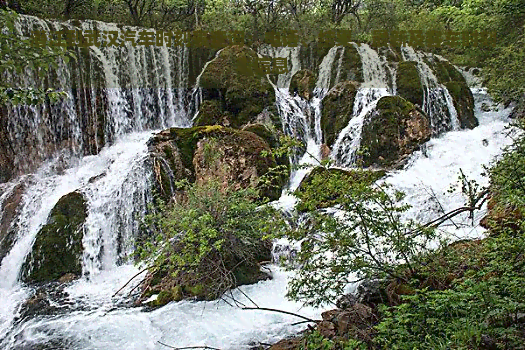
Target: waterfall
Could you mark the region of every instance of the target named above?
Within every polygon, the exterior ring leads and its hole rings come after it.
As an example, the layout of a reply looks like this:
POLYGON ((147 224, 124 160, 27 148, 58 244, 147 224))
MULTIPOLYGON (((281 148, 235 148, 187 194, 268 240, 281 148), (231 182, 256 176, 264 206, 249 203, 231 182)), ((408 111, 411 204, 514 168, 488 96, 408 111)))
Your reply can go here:
MULTIPOLYGON (((299 96, 291 96, 289 93, 289 87, 291 79, 291 74, 287 75, 283 80, 279 82, 276 88, 276 97, 279 113, 282 121, 284 132, 289 135, 299 138, 305 145, 304 155, 292 157, 292 163, 301 165, 316 164, 321 157, 321 153, 320 148, 323 141, 323 137, 321 129, 321 102, 327 93, 330 86, 330 78, 336 54, 340 47, 332 47, 324 58, 320 64, 318 76, 312 99, 308 101, 299 96), (278 85, 285 83, 288 85, 278 85)), ((293 191, 297 188, 304 177, 309 172, 309 168, 304 168, 292 172, 289 187, 283 191, 293 191)), ((291 72, 299 70, 300 62, 296 60, 292 60, 292 68, 291 72)), ((292 57, 298 57, 295 53, 292 57)))
MULTIPOLYGON (((68 97, 55 104, 46 103, 36 106, 18 106, 7 110, 4 134, 14 153, 10 155, 14 170, 11 181, 0 186, 0 219, 4 217, 3 204, 20 185, 24 185, 23 194, 14 219, 10 224, 15 236, 7 254, 1 257, 0 274, 0 295, 13 305, 0 309, 0 340, 12 324, 23 300, 30 292, 19 283, 20 270, 33 245, 37 234, 47 220, 51 211, 61 197, 73 191, 80 191, 86 200, 88 211, 84 226, 82 268, 85 281, 94 280, 100 275, 116 269, 118 265, 128 264, 139 229, 140 218, 144 216, 147 203, 151 201, 150 186, 152 177, 147 142, 155 130, 172 126, 185 127, 192 125, 187 115, 186 103, 188 78, 188 49, 184 47, 131 46, 129 42, 123 46, 91 47, 87 49, 75 49, 77 59, 68 63, 59 59, 57 68, 50 71, 48 78, 42 79, 28 68, 19 78, 8 77, 23 87, 50 87, 67 92, 68 97), (30 175, 16 176, 29 172, 34 172, 30 175)), ((34 30, 49 32, 64 29, 97 30, 101 32, 122 30, 117 25, 87 20, 78 27, 68 23, 46 21, 30 16, 21 16, 16 25, 18 34, 26 37, 34 30)))
MULTIPOLYGON (((355 46, 361 56, 364 82, 359 88, 354 101, 353 110, 353 115, 348 125, 340 133, 333 147, 331 156, 338 165, 348 167, 353 165, 355 161, 357 151, 359 147, 361 138, 361 132, 366 115, 374 109, 378 101, 381 97, 393 94, 395 86, 389 87, 388 80, 388 74, 394 74, 389 69, 387 73, 387 66, 385 58, 379 56, 377 52, 366 44, 356 45, 355 46)), ((390 80, 395 82, 395 78, 390 80)))
MULTIPOLYGON (((20 85, 36 87, 52 86, 68 93, 69 98, 54 104, 8 109, 5 134, 13 148, 11 156, 14 171, 9 182, 0 183, 0 221, 4 218, 6 202, 22 188, 23 192, 11 228, 17 233, 14 242, 0 264, 0 348, 12 350, 33 348, 104 349, 158 349, 158 340, 177 347, 205 345, 228 349, 249 349, 257 342, 272 343, 299 331, 302 326, 291 326, 297 320, 289 315, 249 312, 233 308, 224 301, 171 303, 150 313, 140 308, 121 307, 134 285, 130 285, 114 298, 114 293, 139 271, 131 259, 135 239, 139 231, 138 218, 143 216, 151 199, 152 174, 146 142, 156 130, 172 126, 186 127, 191 125, 190 118, 198 108, 200 90, 189 87, 190 55, 187 47, 133 47, 129 43, 121 47, 94 47, 76 50, 78 60, 67 63, 58 61, 59 67, 42 80, 27 69, 21 77, 20 85), (73 191, 82 192, 88 206, 83 238, 82 278, 62 287, 60 299, 48 301, 61 311, 19 319, 24 302, 38 293, 36 287, 22 285, 19 280, 20 269, 38 234, 59 198, 73 191)), ((433 119, 434 132, 444 134, 428 143, 426 153, 417 152, 411 157, 406 169, 395 171, 385 180, 407 193, 407 202, 415 207, 407 215, 423 220, 439 212, 428 192, 430 187, 445 208, 454 208, 461 199, 445 193, 460 167, 482 184, 481 164, 487 164, 509 141, 504 134, 509 109, 502 109, 486 112, 479 105, 491 102, 483 89, 474 93, 480 127, 472 130, 459 131, 450 93, 438 83, 423 54, 404 46, 403 59, 417 61, 425 93, 425 110, 433 119)), ((306 65, 301 61, 300 48, 263 48, 258 53, 275 57, 288 57, 289 73, 281 74, 274 82, 278 109, 285 134, 299 137, 305 144, 304 152, 293 159, 295 164, 316 164, 323 141, 321 126, 322 102, 331 87, 348 77, 344 69, 344 47, 333 47, 318 63, 316 86, 311 100, 289 94, 292 76, 306 65)), ((338 166, 352 167, 359 145, 363 123, 381 97, 396 94, 395 71, 383 56, 366 44, 355 45, 362 62, 363 82, 356 93, 351 121, 339 134, 331 155, 338 166)), ((236 299, 249 304, 243 293, 247 294, 261 306, 297 312, 316 319, 322 309, 306 308, 285 298, 286 284, 291 274, 272 266, 273 279, 232 291, 236 299)), ((63 28, 106 31, 123 31, 118 25, 86 20, 80 24, 46 21, 30 16, 21 16, 17 26, 19 33, 26 35, 33 30, 53 31, 63 28)), ((295 190, 308 171, 304 169, 293 172, 288 190, 295 190)), ((293 196, 284 193, 280 201, 293 205, 293 196)), ((456 232, 472 236, 475 232, 456 232)))
POLYGON ((452 98, 449 92, 443 85, 439 83, 437 78, 427 63, 432 58, 424 53, 415 51, 414 49, 408 46, 401 47, 403 59, 406 61, 416 61, 422 85, 424 89, 423 100, 423 109, 430 118, 431 126, 434 134, 438 135, 445 131, 454 130, 459 130, 459 122, 457 112, 454 106, 452 98))
MULTIPOLYGON (((48 78, 41 78, 28 68, 20 78, 11 78, 22 87, 49 87, 67 92, 69 97, 55 104, 46 103, 33 107, 19 106, 8 110, 5 134, 9 137, 8 143, 12 148, 11 156, 15 176, 36 169, 40 164, 60 150, 65 150, 75 157, 98 153, 105 145, 113 143, 117 138, 128 133, 163 128, 174 125, 191 126, 186 117, 186 102, 189 68, 187 47, 148 46, 140 45, 132 46, 130 41, 122 46, 113 46, 81 48, 74 48, 76 59, 68 63, 58 59, 59 68, 50 71, 48 78)), ((28 38, 32 31, 43 31, 47 33, 64 29, 85 31, 95 30, 101 33, 112 31, 139 30, 133 27, 120 27, 115 24, 92 21, 85 21, 78 27, 68 23, 46 21, 32 16, 21 16, 16 25, 18 35, 28 38)))

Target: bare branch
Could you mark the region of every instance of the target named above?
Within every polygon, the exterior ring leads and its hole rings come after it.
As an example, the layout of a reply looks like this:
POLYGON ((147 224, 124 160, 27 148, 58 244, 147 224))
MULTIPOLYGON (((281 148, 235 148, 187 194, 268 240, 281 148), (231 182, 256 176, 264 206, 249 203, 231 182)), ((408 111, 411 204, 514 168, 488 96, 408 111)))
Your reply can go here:
POLYGON ((220 350, 222 349, 206 346, 198 346, 180 347, 176 347, 168 345, 160 341, 156 341, 160 344, 169 348, 178 350, 191 349, 203 349, 216 350, 220 350))
MULTIPOLYGON (((140 271, 132 277, 118 290, 111 296, 114 297, 128 285, 131 281, 144 272, 149 270, 150 269, 157 266, 154 265, 152 266, 150 266, 140 271)), ((134 290, 136 288, 135 286, 134 290)))
POLYGON ((282 310, 275 309, 271 308, 257 307, 245 307, 241 309, 244 310, 258 310, 274 312, 281 313, 294 316, 301 318, 310 322, 320 322, 320 320, 314 320, 304 316, 294 313, 282 310))

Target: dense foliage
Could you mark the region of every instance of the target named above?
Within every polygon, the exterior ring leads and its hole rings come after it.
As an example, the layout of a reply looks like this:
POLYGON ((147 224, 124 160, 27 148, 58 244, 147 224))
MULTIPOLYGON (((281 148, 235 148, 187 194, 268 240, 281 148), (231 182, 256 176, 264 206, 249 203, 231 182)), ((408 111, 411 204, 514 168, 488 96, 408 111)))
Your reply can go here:
POLYGON ((301 267, 290 284, 289 296, 310 304, 333 303, 339 295, 343 295, 345 286, 357 277, 362 278, 380 277, 403 278, 396 271, 395 265, 401 262, 411 267, 425 247, 427 241, 435 236, 433 230, 423 228, 410 221, 402 221, 401 216, 409 207, 402 203, 403 194, 394 190, 385 184, 371 184, 375 177, 365 170, 356 170, 351 176, 340 172, 316 172, 296 194, 300 201, 299 207, 308 211, 305 218, 297 220, 303 224, 280 233, 289 239, 301 242, 301 250, 294 259, 301 267), (316 210, 327 206, 327 201, 334 209, 316 210))
POLYGON ((151 263, 165 274, 171 274, 178 285, 193 288, 192 294, 198 294, 207 299, 215 299, 231 288, 248 282, 251 277, 247 274, 259 272, 259 262, 270 259, 268 243, 262 240, 263 235, 279 221, 272 207, 259 206, 257 191, 251 188, 245 189, 234 189, 210 180, 209 182, 186 185, 176 200, 166 205, 161 203, 154 213, 146 218, 147 228, 154 237, 148 237, 138 250, 139 260, 151 263))
MULTIPOLYGON (((393 349, 471 349, 475 348, 520 349, 524 341, 522 317, 525 307, 525 261, 523 257, 525 246, 525 238, 522 231, 517 234, 506 229, 498 235, 481 241, 460 244, 431 256, 437 259, 425 268, 427 274, 432 274, 433 278, 447 278, 439 275, 439 271, 450 274, 449 279, 453 278, 448 287, 442 290, 432 288, 416 289, 413 294, 405 296, 401 305, 394 307, 383 307, 382 312, 383 319, 377 327, 377 343, 386 348, 393 349), (446 266, 439 266, 435 261, 440 262, 446 266)), ((413 281, 417 285, 421 281, 413 281)))

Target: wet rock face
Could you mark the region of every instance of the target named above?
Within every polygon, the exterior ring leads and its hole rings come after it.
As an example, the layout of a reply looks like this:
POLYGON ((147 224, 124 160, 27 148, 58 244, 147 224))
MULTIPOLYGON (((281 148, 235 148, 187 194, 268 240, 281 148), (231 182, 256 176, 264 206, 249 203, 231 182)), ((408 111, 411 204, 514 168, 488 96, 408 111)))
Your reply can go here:
POLYGON ((377 104, 376 109, 368 114, 365 118, 362 133, 361 148, 363 152, 362 161, 365 167, 371 166, 391 168, 401 165, 404 160, 423 143, 429 140, 432 132, 427 116, 418 108, 415 105, 399 96, 388 96, 380 99, 377 104))
POLYGON ((25 186, 21 183, 16 186, 11 192, 9 196, 0 206, 0 263, 10 250, 16 236, 15 230, 12 226, 13 220, 16 216, 18 212, 25 186))
POLYGON ((523 94, 518 100, 512 112, 509 116, 510 118, 515 119, 525 119, 525 94, 523 94))
MULTIPOLYGON (((267 107, 275 106, 275 93, 273 88, 266 76, 257 73, 258 54, 252 49, 244 46, 231 46, 222 50, 215 59, 208 64, 201 75, 200 84, 203 90, 203 103, 199 110, 199 116, 195 122, 195 126, 212 125, 220 125, 238 128, 254 119, 267 107)), ((278 117, 274 122, 279 123, 278 117)))
POLYGON ((456 109, 461 129, 473 129, 479 125, 478 119, 474 115, 474 99, 471 91, 467 84, 460 81, 451 81, 444 84, 449 92, 453 100, 454 106, 456 109))
POLYGON ((453 65, 446 61, 435 61, 433 68, 439 82, 445 86, 451 95, 457 113, 461 129, 471 129, 480 125, 477 119, 474 115, 474 99, 471 91, 464 77, 453 65))
MULTIPOLYGON (((354 46, 344 46, 338 50, 336 57, 335 57, 331 72, 332 72, 332 76, 331 81, 334 85, 340 82, 345 81, 351 81, 364 82, 363 77, 362 62, 360 54, 354 46)), ((332 83, 330 87, 333 87, 332 83)))
POLYGON ((82 194, 78 192, 72 192, 62 197, 52 210, 46 224, 42 227, 38 233, 31 252, 22 266, 22 281, 29 283, 37 283, 54 281, 67 274, 82 275, 82 267, 81 263, 82 253, 83 225, 87 216, 87 203, 82 194))
POLYGON ((185 138, 191 138, 192 133, 185 133, 185 129, 169 129, 155 135, 148 143, 149 154, 150 154, 156 182, 156 189, 161 197, 168 200, 175 194, 175 182, 180 180, 187 179, 191 182, 195 181, 194 171, 192 166, 193 154, 195 145, 191 144, 186 145, 185 138))
POLYGON ((521 228, 520 221, 522 221, 525 216, 524 209, 512 204, 505 203, 497 193, 491 193, 490 197, 487 203, 487 215, 480 221, 480 225, 490 231, 495 228, 507 228, 516 232, 519 232, 521 228))
MULTIPOLYGON (((318 321, 315 329, 322 337, 335 341, 339 340, 356 339, 368 344, 370 349, 372 348, 372 336, 374 333, 374 327, 378 320, 378 316, 374 310, 370 306, 360 303, 356 303, 344 309, 335 309, 326 311, 322 313, 322 320, 318 321)), ((311 331, 305 331, 305 335, 293 338, 285 339, 271 346, 268 350, 287 350, 314 349, 313 344, 309 343, 308 335, 311 331)))
POLYGON ((398 64, 396 75, 397 94, 412 103, 421 106, 423 105, 423 89, 417 67, 417 63, 413 61, 403 61, 398 64))
POLYGON ((316 82, 316 78, 315 74, 311 71, 307 69, 302 69, 293 75, 289 88, 289 92, 292 96, 296 94, 305 99, 310 100, 313 96, 313 92, 315 88, 316 82))
MULTIPOLYGON (((262 151, 269 151, 269 147, 266 141, 253 133, 247 132, 234 132, 232 133, 225 133, 218 137, 206 137, 198 142, 194 155, 193 161, 196 179, 197 182, 206 182, 210 180, 214 180, 218 181, 226 186, 233 185, 243 189, 252 186, 256 187, 259 177, 267 173, 269 168, 276 165, 275 161, 269 157, 260 156, 262 151)), ((274 197, 276 194, 266 193, 274 197)))
POLYGON ((254 131, 238 130, 216 126, 211 126, 188 128, 174 128, 163 131, 152 138, 149 142, 150 153, 152 157, 155 176, 159 192, 167 199, 171 198, 176 190, 174 182, 178 180, 186 179, 190 182, 202 182, 213 179, 225 184, 245 188, 249 186, 258 186, 263 195, 271 199, 277 199, 287 179, 286 175, 276 178, 271 185, 259 186, 258 179, 279 163, 271 155, 263 156, 261 152, 271 150, 266 137, 271 141, 271 135, 267 134, 265 139, 254 132, 260 133, 263 137, 268 130, 257 125, 253 125, 247 129, 254 131))
POLYGON ((298 337, 296 338, 286 339, 282 340, 275 344, 271 346, 268 350, 291 350, 300 349, 302 344, 302 338, 298 337))
POLYGON ((321 127, 323 132, 325 143, 328 147, 332 146, 341 130, 345 128, 348 124, 353 115, 353 108, 355 96, 356 96, 358 83, 350 81, 345 81, 338 84, 331 89, 322 101, 321 122, 321 127))
POLYGON ((7 182, 13 176, 12 171, 14 167, 13 161, 14 157, 12 147, 10 147, 7 126, 7 111, 5 106, 0 106, 0 183, 7 182))

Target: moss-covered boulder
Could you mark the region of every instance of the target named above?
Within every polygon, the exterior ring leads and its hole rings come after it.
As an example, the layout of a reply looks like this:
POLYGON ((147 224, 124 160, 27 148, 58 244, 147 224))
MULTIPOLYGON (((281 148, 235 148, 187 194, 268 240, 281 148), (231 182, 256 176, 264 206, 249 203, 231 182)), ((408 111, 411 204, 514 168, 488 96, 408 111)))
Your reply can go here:
POLYGON ((228 118, 227 125, 234 128, 238 128, 255 118, 267 107, 275 104, 275 91, 265 75, 259 73, 257 65, 258 55, 253 49, 243 46, 230 46, 221 50, 217 57, 208 64, 202 73, 199 83, 203 90, 203 101, 214 100, 221 102, 212 105, 203 103, 199 111, 203 112, 202 120, 198 120, 196 126, 220 124, 225 125, 224 118, 228 118))
POLYGON ((12 148, 9 142, 10 138, 9 139, 8 120, 9 122, 7 107, 3 105, 0 105, 0 183, 6 182, 11 179, 13 175, 14 163, 14 153, 12 148))
POLYGON ((223 105, 223 102, 219 100, 204 100, 199 109, 198 114, 194 122, 194 126, 221 125, 225 126, 229 126, 231 117, 231 113, 226 112, 223 105))
POLYGON ((350 81, 345 81, 338 84, 331 89, 322 101, 321 120, 321 128, 323 132, 325 142, 327 146, 331 146, 335 141, 340 131, 347 126, 353 115, 353 109, 355 96, 357 92, 357 87, 358 83, 350 81))
POLYGON ((331 168, 317 167, 310 172, 303 180, 294 194, 301 200, 297 206, 297 210, 304 212, 332 206, 337 202, 338 198, 344 194, 344 189, 349 182, 355 183, 356 182, 367 184, 371 184, 384 176, 386 172, 382 170, 374 170, 362 169, 348 170, 336 168, 331 168), (310 196, 314 193, 315 197, 310 196))
POLYGON ((176 274, 170 273, 170 269, 164 266, 149 272, 143 283, 141 296, 137 300, 138 305, 151 296, 157 294, 157 298, 148 304, 153 307, 159 307, 173 301, 178 301, 189 298, 200 300, 213 300, 218 298, 224 290, 255 283, 272 278, 269 274, 261 270, 260 263, 271 261, 271 242, 262 240, 248 241, 238 240, 230 249, 223 252, 222 258, 215 259, 221 262, 220 268, 215 267, 209 269, 209 273, 196 275, 195 271, 189 270, 181 271, 176 274), (251 261, 239 253, 249 250, 257 252, 251 261), (227 279, 231 285, 224 286, 226 274, 230 275, 227 279))
POLYGON ((270 184, 259 182, 259 178, 269 172, 270 168, 274 168, 279 163, 270 155, 262 155, 263 151, 270 152, 270 146, 266 140, 253 132, 228 128, 220 126, 203 126, 205 127, 182 128, 172 128, 155 135, 149 142, 149 147, 152 158, 156 181, 161 194, 167 199, 171 198, 176 192, 175 181, 185 179, 191 182, 213 179, 226 184, 243 187, 256 186, 261 190, 261 194, 271 199, 277 199, 287 179, 287 175, 275 176, 270 184))
POLYGON ((521 223, 525 217, 525 210, 521 207, 504 200, 502 195, 492 189, 487 205, 487 213, 485 217, 480 220, 480 225, 489 230, 492 234, 496 234, 504 229, 509 229, 519 233, 522 229, 521 223))
POLYGON ((87 203, 83 195, 79 192, 73 192, 64 196, 60 199, 52 210, 46 223, 40 230, 37 235, 31 252, 28 256, 22 268, 22 280, 28 283, 35 283, 56 281, 61 277, 67 274, 81 275, 82 271, 82 267, 81 263, 83 248, 82 242, 83 236, 83 226, 87 216, 87 203))
POLYGON ((461 128, 466 129, 464 128, 472 129, 480 124, 474 114, 474 99, 471 91, 464 77, 449 61, 435 60, 432 66, 435 74, 439 82, 445 86, 451 95, 457 113, 461 128))
POLYGON ((255 134, 263 139, 268 143, 270 147, 275 148, 279 146, 279 141, 277 133, 275 129, 272 125, 257 123, 255 124, 249 124, 243 127, 243 131, 251 132, 255 134))
POLYGON ((472 129, 479 125, 478 121, 474 114, 474 99, 471 91, 467 84, 460 81, 451 81, 444 84, 451 96, 456 110, 458 115, 459 122, 462 129, 472 129))
POLYGON ((331 79, 335 82, 348 81, 352 81, 363 82, 362 60, 360 54, 354 46, 345 46, 340 49, 339 53, 334 61, 335 66, 331 73, 333 74, 339 75, 338 79, 331 79))
POLYGON ((296 94, 309 101, 313 96, 313 92, 315 88, 316 84, 316 78, 315 74, 311 71, 307 69, 302 69, 294 74, 290 83, 289 91, 292 96, 296 94))
POLYGON ((398 96, 386 96, 379 100, 375 109, 368 114, 365 119, 362 131, 361 149, 363 154, 362 157, 363 166, 391 167, 395 167, 399 164, 423 143, 429 140, 432 132, 428 118, 421 109, 417 108, 414 104, 398 96))
POLYGON ((168 200, 177 193, 176 182, 183 180, 194 181, 195 177, 192 163, 195 144, 193 142, 193 136, 191 132, 187 133, 183 132, 191 129, 182 129, 174 128, 173 130, 169 129, 157 134, 148 141, 148 149, 151 157, 157 192, 163 199, 168 200))
POLYGON ((402 97, 411 102, 420 106, 424 105, 423 104, 423 88, 417 67, 417 63, 413 61, 403 61, 398 64, 396 75, 397 94, 402 97))
POLYGON ((270 147, 265 140, 254 133, 245 131, 224 132, 217 136, 211 135, 204 137, 198 142, 193 161, 197 182, 205 182, 211 179, 224 183, 225 187, 233 185, 240 188, 255 187, 259 188, 262 196, 273 200, 278 199, 285 184, 286 176, 277 176, 268 184, 260 182, 260 177, 266 174, 278 164, 272 156, 262 156, 263 151, 270 152, 270 147))

